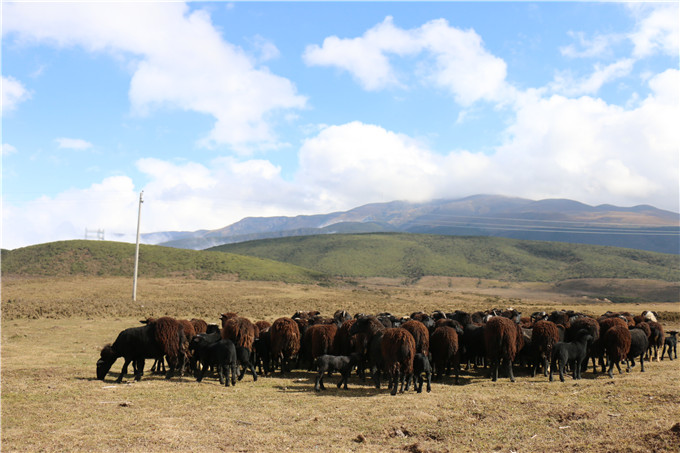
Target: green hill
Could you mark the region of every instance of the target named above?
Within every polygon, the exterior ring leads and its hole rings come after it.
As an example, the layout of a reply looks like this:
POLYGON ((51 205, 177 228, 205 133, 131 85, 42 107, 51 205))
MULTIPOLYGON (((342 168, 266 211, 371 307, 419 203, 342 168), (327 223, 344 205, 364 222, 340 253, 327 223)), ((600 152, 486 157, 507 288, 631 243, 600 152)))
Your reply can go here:
MULTIPOLYGON (((126 243, 99 241, 73 240, 43 244, 12 250, 2 250, 2 260, 1 267, 3 275, 62 276, 74 275, 115 276, 132 276, 134 271, 134 261, 135 245, 126 243)), ((221 275, 233 274, 244 280, 260 280, 308 283, 324 279, 321 273, 289 264, 254 257, 222 253, 177 249, 159 246, 141 245, 139 257, 139 276, 152 277, 185 276, 208 279, 221 275)))
POLYGON ((532 281, 545 282, 579 278, 629 278, 652 279, 674 282, 680 280, 680 257, 674 255, 611 247, 486 237, 439 236, 419 234, 381 233, 350 235, 331 235, 279 238, 224 245, 208 250, 220 251, 265 258, 297 265, 333 276, 352 277, 387 277, 413 279, 426 275, 438 275, 498 279, 514 281, 532 281))

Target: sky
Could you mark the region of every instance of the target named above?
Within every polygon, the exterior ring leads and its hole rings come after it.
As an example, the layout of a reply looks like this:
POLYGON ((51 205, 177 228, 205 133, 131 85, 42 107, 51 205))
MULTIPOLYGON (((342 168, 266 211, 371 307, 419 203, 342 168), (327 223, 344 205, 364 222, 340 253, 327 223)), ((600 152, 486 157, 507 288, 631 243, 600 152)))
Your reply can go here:
POLYGON ((493 194, 533 199, 568 198, 589 204, 648 205, 679 212, 680 126, 679 3, 543 2, 25 2, 2 1, 2 247, 10 249, 59 240, 84 238, 86 230, 104 229, 106 240, 134 241, 142 190, 141 233, 223 228, 245 217, 331 213, 371 203, 399 200, 416 201, 493 194))

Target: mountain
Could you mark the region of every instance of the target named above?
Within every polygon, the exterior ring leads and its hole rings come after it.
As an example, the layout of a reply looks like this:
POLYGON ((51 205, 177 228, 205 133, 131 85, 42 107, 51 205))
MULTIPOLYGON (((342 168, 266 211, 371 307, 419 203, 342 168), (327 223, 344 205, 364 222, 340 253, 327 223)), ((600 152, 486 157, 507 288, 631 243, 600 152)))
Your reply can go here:
MULTIPOLYGON (((680 214, 645 205, 626 208, 609 205, 592 206, 571 200, 559 199, 533 200, 492 195, 478 195, 459 199, 449 199, 415 203, 400 201, 369 204, 346 211, 324 214, 289 217, 249 217, 219 230, 165 233, 172 240, 164 241, 162 245, 180 248, 203 249, 223 244, 270 238, 342 233, 399 232, 461 236, 495 236, 511 238, 613 246, 675 254, 680 254, 680 214)), ((158 236, 164 233, 153 233, 158 236)))

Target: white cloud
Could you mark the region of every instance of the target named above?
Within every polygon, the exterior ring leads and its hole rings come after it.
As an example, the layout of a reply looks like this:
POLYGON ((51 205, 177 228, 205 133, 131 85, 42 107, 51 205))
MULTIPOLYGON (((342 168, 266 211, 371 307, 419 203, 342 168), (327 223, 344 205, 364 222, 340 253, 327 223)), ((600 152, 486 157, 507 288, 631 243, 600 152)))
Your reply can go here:
MULTIPOLYGON (((516 120, 507 128, 504 143, 489 154, 467 150, 455 150, 443 155, 412 138, 374 125, 357 122, 324 127, 304 142, 299 151, 299 170, 290 181, 282 177, 281 168, 264 159, 239 160, 233 157, 218 158, 206 165, 193 162, 171 162, 158 159, 139 159, 136 168, 147 177, 142 217, 142 232, 151 232, 221 228, 249 216, 301 215, 348 209, 370 202, 458 197, 480 193, 499 193, 536 199, 569 198, 595 205, 605 203, 624 205, 648 204, 677 211, 680 158, 677 147, 680 142, 679 69, 670 69, 649 79, 651 94, 632 108, 622 108, 588 96, 572 99, 557 94, 545 98, 539 90, 527 91, 518 98, 516 120)), ((43 198, 19 207, 5 201, 3 212, 3 247, 11 248, 33 243, 81 237, 85 228, 104 228, 109 239, 117 232, 134 241, 138 193, 129 177, 119 176, 106 179, 86 189, 68 191, 52 198, 43 198)))
POLYGON ((58 145, 59 150, 60 149, 85 150, 91 148, 92 144, 82 139, 65 138, 56 138, 55 141, 58 145))
POLYGON ((388 16, 383 22, 370 29, 358 38, 340 38, 333 36, 326 38, 321 46, 309 45, 302 56, 307 65, 334 66, 351 73, 365 90, 377 90, 406 85, 406 75, 400 76, 389 59, 394 56, 420 56, 415 74, 423 81, 448 90, 460 104, 467 106, 479 100, 498 101, 505 100, 512 90, 506 84, 506 65, 503 60, 490 54, 484 47, 481 37, 473 30, 463 30, 453 27, 444 19, 433 20, 416 29, 406 30, 394 26, 392 18, 388 16))
POLYGON ((610 53, 613 45, 618 43, 626 37, 620 34, 599 34, 590 39, 587 38, 583 32, 571 32, 567 33, 578 42, 576 43, 561 47, 560 51, 562 55, 572 58, 587 58, 602 57, 610 53))
MULTIPOLYGON (((191 11, 185 3, 62 3, 58 4, 32 3, 10 3, 3 6, 3 33, 15 35, 26 43, 45 43, 57 46, 79 46, 91 52, 105 52, 134 61, 129 95, 133 111, 145 115, 155 108, 174 108, 199 112, 215 117, 215 125, 202 143, 210 145, 228 144, 240 150, 247 150, 249 146, 272 146, 278 142, 269 121, 271 113, 304 107, 307 99, 297 94, 295 86, 290 80, 273 74, 265 68, 254 68, 252 59, 242 49, 225 41, 213 25, 208 14, 200 10, 191 11)), ((273 50, 269 45, 267 57, 271 57, 273 50)))
POLYGON ((569 72, 558 72, 555 77, 554 81, 549 86, 554 92, 570 96, 577 96, 585 94, 591 95, 595 94, 607 83, 630 74, 633 68, 635 62, 633 59, 627 58, 605 66, 599 64, 595 64, 593 72, 590 76, 580 79, 574 79, 573 75, 569 72))
POLYGON ((5 143, 3 143, 1 149, 1 154, 3 157, 8 156, 17 152, 17 150, 13 145, 5 143))
POLYGON ((634 45, 633 55, 638 58, 644 58, 659 53, 677 57, 679 50, 679 35, 678 6, 677 2, 656 4, 634 3, 628 4, 629 8, 637 18, 636 30, 628 36, 634 45))
POLYGON ((30 94, 23 84, 14 78, 2 76, 1 80, 2 86, 1 94, 2 108, 2 113, 5 113, 14 110, 18 104, 30 98, 30 94))

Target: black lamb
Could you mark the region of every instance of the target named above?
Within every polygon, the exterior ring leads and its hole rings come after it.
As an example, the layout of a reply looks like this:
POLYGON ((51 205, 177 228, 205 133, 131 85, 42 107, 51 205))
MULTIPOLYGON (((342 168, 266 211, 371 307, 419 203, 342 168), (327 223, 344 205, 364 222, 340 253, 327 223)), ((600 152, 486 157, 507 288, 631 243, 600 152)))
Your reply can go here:
POLYGON ((236 348, 233 342, 227 339, 222 339, 216 342, 210 342, 204 337, 200 335, 193 338, 189 346, 194 355, 203 365, 196 375, 197 382, 201 382, 208 366, 214 366, 218 371, 220 384, 230 386, 229 377, 231 373, 231 385, 236 385, 237 367, 238 369, 236 348))
POLYGON ((359 361, 362 356, 358 353, 353 353, 348 356, 320 355, 315 361, 315 363, 318 373, 315 382, 315 391, 325 390, 325 387, 323 383, 324 374, 338 371, 341 373, 341 378, 337 385, 339 389, 344 383, 344 390, 348 389, 347 384, 350 374, 359 361))
POLYGON ((553 349, 552 364, 549 375, 549 380, 553 381, 553 371, 557 363, 559 366, 559 371, 560 381, 564 382, 564 375, 565 367, 568 363, 572 365, 574 379, 581 379, 581 369, 583 361, 586 359, 588 347, 594 338, 585 329, 578 332, 574 341, 570 342, 560 342, 556 343, 553 349))
POLYGON ((421 394, 424 381, 425 379, 427 383, 426 389, 428 393, 431 392, 432 368, 429 360, 427 356, 421 353, 417 353, 414 357, 413 371, 414 389, 421 394))
POLYGON ((673 360, 672 352, 674 354, 674 358, 677 359, 677 337, 678 331, 667 331, 668 336, 665 338, 661 358, 662 361, 665 353, 668 351, 668 356, 670 360, 673 360))

